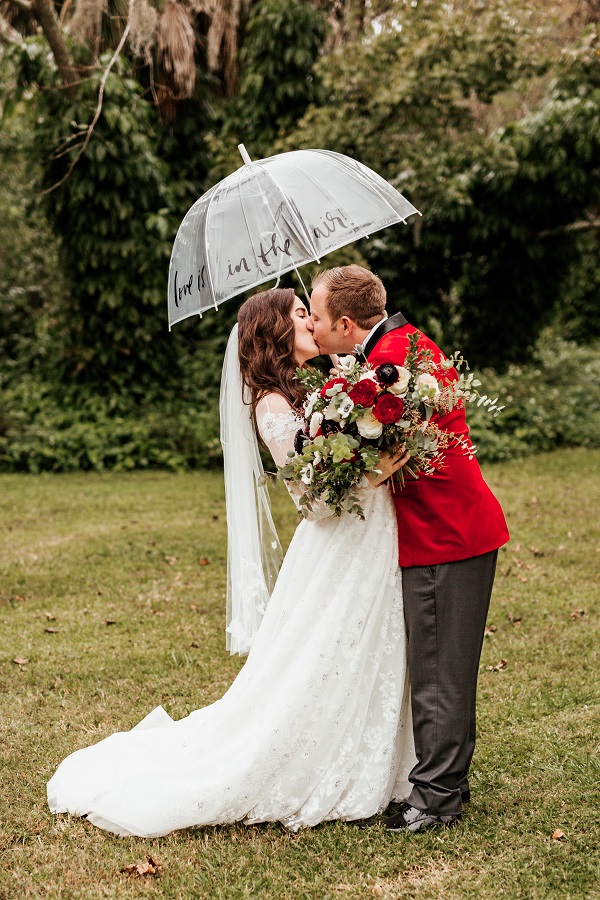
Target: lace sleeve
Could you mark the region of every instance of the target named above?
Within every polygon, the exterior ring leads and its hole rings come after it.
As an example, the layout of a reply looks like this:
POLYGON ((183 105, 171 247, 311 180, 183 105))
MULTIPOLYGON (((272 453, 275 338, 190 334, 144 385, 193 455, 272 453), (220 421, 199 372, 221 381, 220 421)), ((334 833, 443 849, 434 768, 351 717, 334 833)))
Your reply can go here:
MULTIPOLYGON (((288 451, 294 451, 294 438, 297 432, 305 423, 304 418, 296 411, 290 405, 281 395, 271 394, 259 401, 256 412, 257 426, 262 439, 267 446, 275 464, 279 467, 285 464, 288 451)), ((323 503, 314 503, 312 511, 304 516, 312 521, 331 515, 332 511, 323 503)), ((284 482, 297 508, 303 491, 303 486, 295 483, 284 482)))
MULTIPOLYGON (((262 439, 267 446, 275 464, 279 467, 284 465, 287 459, 287 453, 294 450, 294 439, 298 430, 304 426, 305 421, 301 414, 294 410, 285 398, 276 394, 272 394, 259 400, 256 412, 257 426, 262 439)), ((312 502, 312 511, 303 510, 303 516, 309 520, 314 521, 333 515, 333 511, 322 501, 312 502)), ((297 508, 303 492, 303 484, 284 482, 297 508)), ((358 488, 358 494, 375 489, 364 476, 358 488)))
POLYGON ((288 451, 294 450, 294 439, 296 432, 305 424, 303 416, 293 409, 285 398, 276 394, 270 394, 259 401, 256 411, 257 426, 261 437, 268 449, 276 465, 281 466, 285 464, 288 451))

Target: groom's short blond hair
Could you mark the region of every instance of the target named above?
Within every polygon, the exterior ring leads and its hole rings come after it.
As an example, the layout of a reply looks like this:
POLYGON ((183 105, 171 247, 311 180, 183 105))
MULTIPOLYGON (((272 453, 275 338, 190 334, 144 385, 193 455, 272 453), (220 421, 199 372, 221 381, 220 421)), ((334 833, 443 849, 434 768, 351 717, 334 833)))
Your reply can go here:
POLYGON ((323 286, 327 290, 326 307, 332 323, 336 322, 343 316, 348 316, 361 328, 370 330, 385 315, 386 305, 386 290, 380 278, 372 272, 358 265, 351 265, 324 270, 316 275, 312 282, 312 287, 323 286))

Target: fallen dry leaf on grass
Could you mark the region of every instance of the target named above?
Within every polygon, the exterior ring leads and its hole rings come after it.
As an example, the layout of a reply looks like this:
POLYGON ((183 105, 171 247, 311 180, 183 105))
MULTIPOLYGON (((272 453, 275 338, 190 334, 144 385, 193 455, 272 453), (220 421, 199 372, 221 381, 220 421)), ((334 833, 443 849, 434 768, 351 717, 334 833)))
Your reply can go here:
POLYGON ((106 626, 114 625, 116 624, 116 620, 112 619, 105 619, 102 624, 106 626))
POLYGON ((486 670, 491 671, 501 671, 507 668, 508 660, 502 659, 495 665, 490 665, 486 666, 486 670))
POLYGON ((55 621, 56 617, 55 615, 49 612, 45 612, 46 619, 49 621, 55 621))
POLYGON ((202 566, 205 566, 209 564, 209 560, 205 557, 203 557, 198 560, 198 564, 202 566))
POLYGON ((58 633, 58 629, 52 627, 48 627, 44 629, 45 632, 51 634, 58 633))
POLYGON ((484 637, 487 636, 492 636, 497 630, 497 626, 496 626, 492 624, 488 627, 486 627, 484 633, 484 637))
POLYGON ((514 616, 510 614, 509 613, 508 618, 511 624, 515 626, 521 625, 522 621, 522 616, 514 616))
POLYGON ((559 841, 566 837, 565 833, 560 829, 558 828, 553 832, 552 836, 552 840, 559 841))
POLYGON ((586 613, 587 612, 583 609, 576 609, 571 612, 571 618, 576 619, 583 617, 586 613))
POLYGON ((166 562, 170 565, 174 565, 177 560, 177 556, 169 556, 165 555, 164 558, 166 562))
POLYGON ((152 857, 148 856, 147 858, 147 862, 127 865, 120 869, 120 872, 128 874, 130 876, 142 877, 148 875, 156 876, 162 874, 163 870, 163 865, 155 861, 152 857))
POLYGON ((27 664, 29 660, 27 658, 19 657, 15 657, 17 658, 13 659, 13 663, 14 663, 21 667, 27 664))

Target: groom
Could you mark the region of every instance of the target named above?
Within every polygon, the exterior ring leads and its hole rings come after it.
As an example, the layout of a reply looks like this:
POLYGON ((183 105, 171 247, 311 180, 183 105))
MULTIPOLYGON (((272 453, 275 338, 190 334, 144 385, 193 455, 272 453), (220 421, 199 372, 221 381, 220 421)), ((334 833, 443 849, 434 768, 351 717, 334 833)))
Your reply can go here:
MULTIPOLYGON (((501 507, 482 477, 478 462, 457 445, 444 450, 445 467, 433 475, 421 475, 393 493, 397 517, 412 700, 413 727, 417 762, 409 776, 413 789, 399 813, 386 821, 388 830, 417 832, 434 826, 455 824, 460 818, 462 805, 470 799, 468 773, 475 745, 476 727, 475 717, 477 676, 487 614, 492 590, 498 548, 510 539, 501 507)), ((403 365, 408 348, 407 336, 417 330, 399 313, 387 318, 385 289, 379 277, 356 264, 323 271, 313 281, 310 328, 322 354, 349 354, 360 343, 371 365, 403 365)), ((443 429, 468 439, 465 410, 461 408, 433 420, 443 429)), ((420 345, 432 351, 436 362, 444 355, 430 339, 422 335, 420 345)), ((458 378, 454 368, 444 373, 448 379, 458 378)))

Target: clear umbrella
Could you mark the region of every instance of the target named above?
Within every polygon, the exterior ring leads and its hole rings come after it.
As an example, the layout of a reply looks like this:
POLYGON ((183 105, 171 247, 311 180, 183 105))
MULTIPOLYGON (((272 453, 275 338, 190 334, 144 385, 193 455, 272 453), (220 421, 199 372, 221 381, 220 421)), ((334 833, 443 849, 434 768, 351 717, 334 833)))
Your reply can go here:
POLYGON ((170 262, 168 299, 169 325, 218 306, 228 299, 311 262, 316 262, 332 251, 395 223, 402 222, 419 211, 392 186, 371 169, 344 155, 324 150, 304 150, 285 153, 252 162, 243 146, 239 146, 245 165, 203 194, 187 213, 177 233, 170 262))

